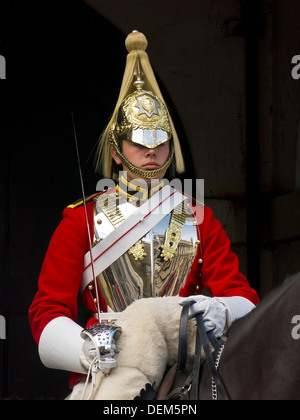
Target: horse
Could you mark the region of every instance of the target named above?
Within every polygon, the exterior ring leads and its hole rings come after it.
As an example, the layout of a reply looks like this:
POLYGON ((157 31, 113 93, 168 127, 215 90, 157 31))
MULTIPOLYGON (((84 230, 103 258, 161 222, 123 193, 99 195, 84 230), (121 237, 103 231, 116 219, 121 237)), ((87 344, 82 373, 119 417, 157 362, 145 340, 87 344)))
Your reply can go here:
MULTIPOLYGON (((269 294, 254 310, 244 317, 234 322, 227 332, 227 339, 219 363, 218 371, 230 399, 235 400, 300 400, 300 272, 289 278, 280 286, 269 294)), ((212 399, 211 375, 204 363, 199 390, 199 399, 212 399)), ((220 392, 217 396, 222 399, 220 392)))
MULTIPOLYGON (((227 399, 238 400, 279 400, 300 399, 300 272, 287 280, 267 297, 249 314, 233 323, 226 335, 226 340, 218 354, 218 373, 225 389, 227 399)), ((177 366, 180 329, 179 329, 182 308, 179 304, 180 297, 166 297, 164 298, 150 298, 138 300, 125 309, 118 320, 118 324, 122 327, 123 331, 117 343, 118 354, 117 365, 106 378, 100 371, 96 376, 96 384, 92 394, 92 399, 131 399, 149 393, 151 399, 168 399, 175 387, 185 385, 181 374, 177 378, 166 391, 161 392, 160 387, 167 366, 177 366)), ((212 377, 205 360, 201 367, 199 386, 193 393, 197 399, 223 399, 225 395, 212 386, 212 377)), ((195 359, 195 346, 197 331, 194 324, 189 321, 187 325, 187 360, 191 370, 195 359)), ((78 399, 74 395, 71 399, 78 399)))

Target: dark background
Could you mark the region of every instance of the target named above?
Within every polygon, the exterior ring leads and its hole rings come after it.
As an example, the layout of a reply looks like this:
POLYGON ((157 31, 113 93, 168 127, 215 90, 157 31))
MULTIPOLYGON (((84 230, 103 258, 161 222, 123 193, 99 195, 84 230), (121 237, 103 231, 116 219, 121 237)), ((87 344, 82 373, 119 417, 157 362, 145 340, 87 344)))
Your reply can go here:
POLYGON ((93 160, 96 143, 114 108, 121 83, 126 55, 124 44, 125 36, 133 29, 144 31, 148 38, 150 59, 178 130, 187 163, 186 178, 205 178, 206 201, 213 209, 227 231, 241 262, 241 268, 253 286, 264 296, 290 273, 300 269, 299 126, 299 97, 300 83, 291 78, 291 57, 300 53, 298 21, 299 9, 297 1, 226 1, 219 6, 212 1, 153 1, 107 1, 53 0, 36 1, 0 0, 0 54, 6 58, 7 79, 1 83, 0 158, 0 249, 1 253, 0 282, 0 314, 6 318, 6 340, 0 340, 0 397, 7 398, 44 399, 65 397, 68 392, 68 373, 52 371, 42 366, 28 323, 28 309, 36 292, 39 273, 50 238, 61 217, 63 208, 82 196, 76 156, 71 112, 74 113, 86 193, 93 193, 100 176, 94 173, 93 160), (234 115, 231 130, 221 129, 227 120, 226 111, 234 115), (222 55, 224 39, 228 43, 228 55, 222 55), (217 76, 213 81, 206 65, 214 63, 210 70, 217 76), (178 23, 190 29, 185 32, 178 29, 178 23), (209 114, 212 122, 206 124, 205 111, 209 114), (220 162, 220 154, 228 153, 228 157, 220 162), (192 116, 199 111, 199 119, 192 116))

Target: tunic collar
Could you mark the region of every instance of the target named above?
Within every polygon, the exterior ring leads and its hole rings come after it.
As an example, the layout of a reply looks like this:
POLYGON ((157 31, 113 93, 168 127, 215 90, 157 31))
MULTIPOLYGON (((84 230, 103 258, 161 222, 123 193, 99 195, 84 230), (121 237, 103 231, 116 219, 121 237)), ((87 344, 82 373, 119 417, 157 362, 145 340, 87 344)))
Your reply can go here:
MULTIPOLYGON (((136 179, 136 180, 130 182, 123 175, 119 178, 119 182, 116 188, 119 193, 126 196, 129 199, 144 201, 151 197, 164 186, 164 182, 158 180, 156 185, 151 188, 145 188, 145 181, 136 179)), ((154 182, 151 183, 154 184, 154 182)))

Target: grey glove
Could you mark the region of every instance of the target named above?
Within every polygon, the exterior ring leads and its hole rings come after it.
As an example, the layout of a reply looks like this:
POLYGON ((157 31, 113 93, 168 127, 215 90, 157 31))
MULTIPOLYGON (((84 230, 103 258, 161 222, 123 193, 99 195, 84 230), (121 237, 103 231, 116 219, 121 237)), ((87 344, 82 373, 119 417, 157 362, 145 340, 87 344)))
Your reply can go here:
POLYGON ((181 303, 189 301, 197 301, 193 304, 192 304, 189 310, 189 318, 192 319, 199 313, 203 313, 203 318, 204 326, 206 331, 212 331, 217 338, 222 336, 227 329, 231 324, 232 315, 229 307, 224 304, 221 299, 217 298, 211 298, 206 296, 200 295, 192 296, 182 299, 181 303))
POLYGON ((206 331, 213 331, 216 337, 222 336, 236 319, 243 317, 255 308, 255 305, 249 300, 241 296, 223 297, 216 297, 212 298, 201 295, 197 295, 183 298, 181 302, 190 301, 190 300, 197 301, 190 308, 189 313, 189 317, 192 318, 199 313, 203 313, 203 320, 206 331))

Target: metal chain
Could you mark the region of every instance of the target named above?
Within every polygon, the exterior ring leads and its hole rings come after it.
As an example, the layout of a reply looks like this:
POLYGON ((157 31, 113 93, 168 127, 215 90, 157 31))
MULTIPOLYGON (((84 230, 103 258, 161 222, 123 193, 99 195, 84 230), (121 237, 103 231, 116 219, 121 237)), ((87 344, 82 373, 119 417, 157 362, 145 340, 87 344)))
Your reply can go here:
MULTIPOLYGON (((217 387, 215 382, 213 378, 212 379, 212 400, 217 400, 218 398, 217 387)), ((224 349, 224 343, 220 348, 216 359, 215 364, 216 369, 218 369, 222 353, 224 349)))
POLYGON ((108 138, 110 143, 115 150, 118 156, 126 167, 128 169, 136 175, 141 178, 154 179, 161 177, 164 173, 169 167, 171 165, 174 153, 174 147, 172 146, 169 157, 163 166, 157 169, 147 170, 139 168, 129 162, 121 152, 114 134, 114 124, 110 129, 108 134, 108 138))

